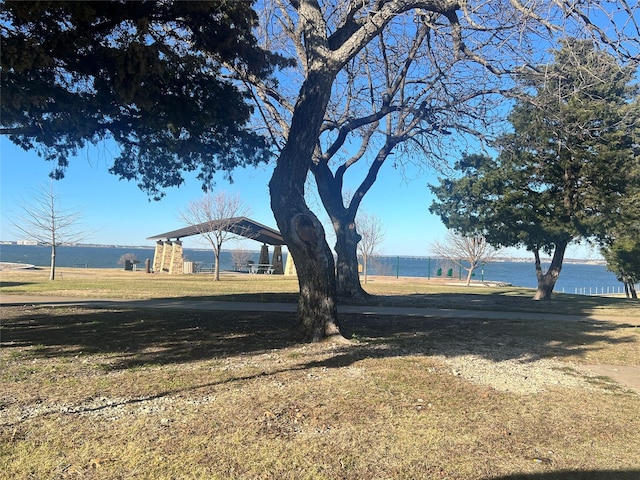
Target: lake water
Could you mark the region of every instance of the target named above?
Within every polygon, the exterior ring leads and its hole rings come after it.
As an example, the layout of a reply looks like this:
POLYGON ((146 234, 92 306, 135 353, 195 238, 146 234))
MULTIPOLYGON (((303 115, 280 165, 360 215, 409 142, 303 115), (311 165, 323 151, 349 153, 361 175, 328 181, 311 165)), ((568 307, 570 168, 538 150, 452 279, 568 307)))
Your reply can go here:
MULTIPOLYGON (((77 247, 58 247, 56 265, 62 267, 110 268, 123 268, 119 261, 124 254, 133 254, 143 265, 146 259, 153 260, 154 247, 97 247, 77 246, 77 247)), ((602 265, 565 263, 555 289, 559 292, 585 294, 624 293, 623 285, 602 265)), ((414 277, 437 277, 439 268, 442 276, 446 277, 451 266, 441 260, 425 257, 406 257, 386 256, 377 258, 369 262, 369 275, 380 275, 414 277)), ((531 262, 494 262, 477 271, 473 279, 509 283, 515 286, 536 288, 536 276, 532 257, 531 262)), ((28 263, 38 266, 48 266, 50 262, 50 248, 41 246, 0 245, 0 262, 28 263)), ((184 249, 185 260, 197 263, 212 264, 215 259, 211 250, 184 249)), ((221 254, 221 270, 233 270, 231 252, 223 250, 221 254)), ((464 278, 464 273, 453 267, 452 278, 464 278)), ((257 251, 251 252, 251 259, 257 263, 259 255, 257 251)))
MULTIPOLYGON (((61 246, 56 249, 56 265, 62 267, 109 268, 123 267, 119 260, 124 254, 133 254, 143 265, 146 259, 153 261, 155 247, 113 247, 101 246, 97 247, 79 246, 61 246)), ((0 246, 0 262, 26 263, 38 266, 48 266, 50 263, 51 247, 26 245, 4 245, 0 246)), ((212 250, 184 249, 184 260, 209 264, 214 263, 214 255, 212 250)), ((231 253, 223 251, 221 255, 221 270, 228 270, 232 269, 231 253)), ((252 259, 257 262, 260 252, 251 252, 252 259)))
MULTIPOLYGON (((624 287, 617 279, 604 265, 580 263, 565 263, 555 288, 557 292, 585 294, 616 293, 624 293, 624 287)), ((441 276, 446 277, 451 268, 452 278, 466 280, 466 272, 450 265, 447 261, 425 257, 379 257, 373 262, 373 266, 369 268, 369 273, 397 276, 420 277, 437 277, 440 269, 441 276)), ((476 270, 473 279, 480 280, 510 283, 514 286, 530 288, 537 288, 537 282, 533 255, 531 261, 505 262, 494 262, 476 270)), ((543 264, 544 269, 548 268, 548 264, 543 264)))

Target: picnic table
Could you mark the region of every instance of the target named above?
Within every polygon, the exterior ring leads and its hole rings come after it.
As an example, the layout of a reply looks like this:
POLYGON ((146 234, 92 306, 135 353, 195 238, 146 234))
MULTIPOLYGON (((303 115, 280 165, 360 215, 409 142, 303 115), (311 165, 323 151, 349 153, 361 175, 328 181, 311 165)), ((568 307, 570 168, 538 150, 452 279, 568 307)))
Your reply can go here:
POLYGON ((252 274, 264 273, 269 274, 273 274, 274 270, 274 267, 270 264, 256 264, 252 263, 250 264, 249 265, 249 273, 252 274))

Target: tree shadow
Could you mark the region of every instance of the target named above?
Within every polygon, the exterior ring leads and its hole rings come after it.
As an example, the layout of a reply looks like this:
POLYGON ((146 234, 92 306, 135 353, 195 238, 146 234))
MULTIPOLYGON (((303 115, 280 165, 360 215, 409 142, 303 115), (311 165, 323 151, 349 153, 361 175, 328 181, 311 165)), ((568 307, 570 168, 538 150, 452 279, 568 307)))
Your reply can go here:
POLYGON ((386 348, 382 349, 385 355, 441 355, 447 357, 466 355, 476 355, 494 362, 499 362, 516 359, 525 363, 545 358, 579 356, 588 351, 594 351, 607 346, 638 342, 634 335, 613 335, 618 331, 635 327, 629 324, 590 320, 537 320, 513 318, 457 318, 408 316, 402 315, 384 317, 371 314, 352 318, 346 323, 347 335, 365 340, 372 345, 384 344, 386 348))
POLYGON ((24 286, 29 285, 34 285, 35 283, 34 282, 20 281, 0 281, 0 288, 7 288, 24 286))
POLYGON ((255 292, 251 293, 230 293, 191 297, 191 296, 180 297, 179 300, 187 302, 204 303, 213 301, 246 302, 273 303, 286 303, 297 304, 299 296, 299 293, 284 292, 255 292))
POLYGON ((250 312, 120 308, 37 307, 3 307, 2 347, 29 348, 28 354, 33 358, 75 357, 81 354, 102 354, 110 356, 112 369, 125 369, 143 365, 161 365, 227 357, 232 355, 256 353, 287 347, 299 342, 300 338, 291 328, 296 315, 276 312, 250 312))
POLYGON ((404 295, 376 295, 363 304, 385 306, 435 308, 455 308, 475 310, 486 310, 547 313, 573 315, 589 315, 598 308, 607 307, 624 307, 634 314, 640 315, 640 303, 631 299, 610 297, 564 294, 555 294, 549 301, 536 301, 532 298, 535 290, 528 290, 520 288, 500 288, 489 292, 477 293, 416 293, 404 295))
MULTIPOLYGON (((36 358, 59 357, 74 357, 81 353, 109 355, 111 368, 124 369, 142 365, 158 365, 191 362, 243 354, 259 353, 299 345, 301 337, 295 329, 297 317, 294 312, 271 312, 206 310, 207 302, 185 308, 162 308, 140 308, 141 301, 105 308, 84 308, 72 305, 56 307, 3 307, 2 344, 6 347, 29 348, 29 355, 36 358)), ((323 361, 305 364, 306 368, 321 366, 335 368, 347 366, 361 359, 374 356, 437 355, 448 357, 471 354, 496 362, 514 359, 524 362, 532 362, 542 358, 574 356, 610 345, 637 342, 636 336, 615 334, 616 330, 633 327, 627 324, 589 320, 580 321, 528 320, 513 318, 483 318, 428 315, 387 315, 354 313, 341 315, 340 322, 346 338, 359 340, 343 349, 336 349, 334 356, 323 361)))
MULTIPOLYGON (((502 287, 479 293, 468 292, 452 293, 416 293, 397 295, 370 295, 365 298, 340 298, 337 306, 347 308, 351 306, 401 308, 448 309, 457 309, 473 311, 499 311, 537 313, 557 315, 588 316, 597 311, 603 312, 603 308, 623 308, 629 311, 629 316, 636 315, 640 318, 640 302, 631 299, 611 297, 564 294, 557 294, 547 301, 534 301, 532 297, 535 290, 530 289, 502 287)), ((215 294, 204 296, 187 296, 173 299, 194 306, 204 305, 208 302, 242 302, 283 303, 297 305, 299 293, 268 292, 260 293, 215 294)))

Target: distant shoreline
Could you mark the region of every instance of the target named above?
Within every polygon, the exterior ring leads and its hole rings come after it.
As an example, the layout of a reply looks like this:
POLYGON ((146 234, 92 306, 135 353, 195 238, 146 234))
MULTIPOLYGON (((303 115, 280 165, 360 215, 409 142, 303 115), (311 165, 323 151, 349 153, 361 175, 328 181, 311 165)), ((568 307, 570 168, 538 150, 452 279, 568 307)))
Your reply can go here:
MULTIPOLYGON (((153 249, 155 245, 133 245, 111 244, 79 243, 74 244, 66 244, 61 246, 68 247, 103 248, 140 249, 153 249)), ((607 264, 604 259, 591 259, 565 258, 563 264, 599 265, 606 266, 607 264)), ((497 257, 491 260, 491 263, 497 262, 502 263, 510 262, 523 263, 533 263, 533 257, 514 257, 506 256, 504 257, 497 257)), ((382 254, 375 256, 383 258, 391 258, 395 257, 410 258, 437 258, 436 256, 422 255, 390 255, 382 254)), ((0 241, 0 246, 5 245, 36 246, 46 246, 44 245, 25 243, 20 243, 17 241, 0 241)), ((185 247, 189 250, 200 251, 209 251, 209 248, 203 248, 185 247)), ((541 261, 546 264, 551 263, 551 258, 542 257, 541 261)), ((246 250, 250 252, 259 252, 259 250, 246 250)), ((232 249, 227 251, 234 251, 232 249)))
MULTIPOLYGON (((109 248, 132 249, 154 249, 154 245, 135 245, 113 244, 105 244, 83 243, 77 243, 73 244, 64 244, 59 246, 69 248, 75 247, 90 248, 109 248)), ((38 244, 40 243, 23 243, 16 241, 0 241, 0 247, 3 245, 26 246, 37 246, 48 247, 48 245, 38 244)), ((208 248, 200 248, 186 247, 190 250, 208 251, 208 248)))

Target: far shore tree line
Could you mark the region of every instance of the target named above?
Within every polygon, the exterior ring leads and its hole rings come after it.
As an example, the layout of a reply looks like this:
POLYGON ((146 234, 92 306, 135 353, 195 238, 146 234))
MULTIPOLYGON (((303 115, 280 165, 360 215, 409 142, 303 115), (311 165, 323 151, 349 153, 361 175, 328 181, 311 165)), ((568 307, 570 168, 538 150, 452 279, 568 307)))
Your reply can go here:
POLYGON ((622 2, 552 0, 476 2, 408 0, 318 2, 314 1, 212 2, 124 2, 115 9, 106 2, 5 2, 2 12, 2 135, 53 163, 52 177, 62 179, 70 157, 86 144, 113 140, 120 149, 109 171, 122 179, 133 180, 154 199, 161 199, 167 188, 183 184, 183 173, 196 171, 205 191, 212 189, 218 171, 229 179, 237 166, 253 166, 276 159, 269 187, 273 214, 296 265, 300 290, 298 309, 299 328, 310 342, 341 334, 336 302, 343 297, 367 297, 358 274, 357 249, 363 235, 356 221, 363 200, 379 176, 415 168, 440 171, 440 183, 430 187, 437 198, 430 207, 454 233, 498 247, 521 246, 533 253, 538 281, 535 299, 548 300, 561 270, 567 245, 583 238, 600 246, 610 265, 628 288, 639 272, 635 263, 640 220, 640 105, 636 76, 640 56, 639 5, 622 2), (311 176, 337 239, 333 250, 327 243, 324 227, 305 199, 311 176), (553 255, 549 270, 542 271, 540 252, 553 255), (448 176, 451 152, 463 150, 448 176), (344 190, 355 180, 355 192, 345 201, 344 190), (480 145, 482 150, 470 151, 462 145, 480 145), (365 173, 357 182, 354 166, 365 173))

